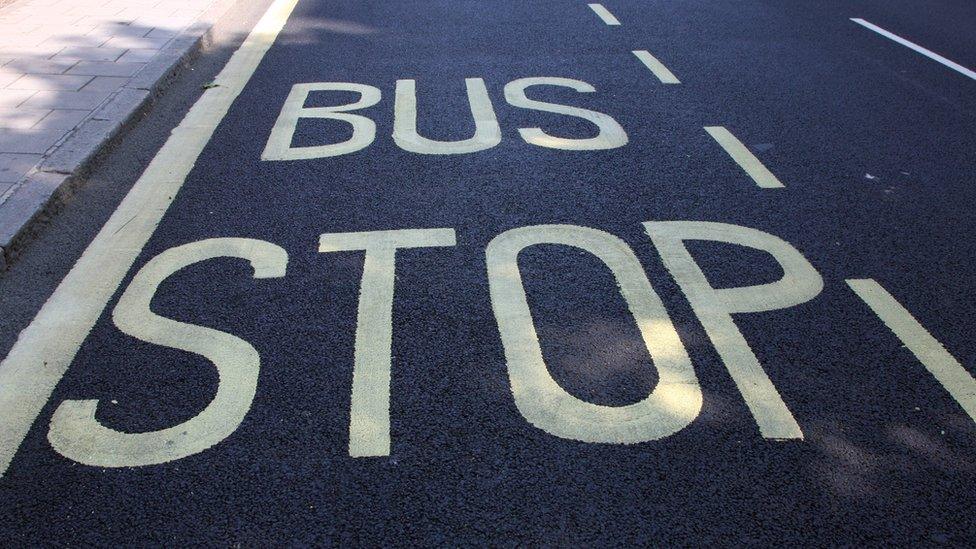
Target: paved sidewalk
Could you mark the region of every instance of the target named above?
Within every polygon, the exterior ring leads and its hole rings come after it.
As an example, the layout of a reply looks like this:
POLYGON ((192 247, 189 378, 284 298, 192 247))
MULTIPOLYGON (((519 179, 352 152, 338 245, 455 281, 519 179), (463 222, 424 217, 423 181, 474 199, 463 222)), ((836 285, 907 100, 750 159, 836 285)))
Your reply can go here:
POLYGON ((200 40, 215 20, 233 0, 18 0, 0 7, 0 248, 6 248, 0 262, 27 227, 65 184, 150 96, 154 88, 200 40))

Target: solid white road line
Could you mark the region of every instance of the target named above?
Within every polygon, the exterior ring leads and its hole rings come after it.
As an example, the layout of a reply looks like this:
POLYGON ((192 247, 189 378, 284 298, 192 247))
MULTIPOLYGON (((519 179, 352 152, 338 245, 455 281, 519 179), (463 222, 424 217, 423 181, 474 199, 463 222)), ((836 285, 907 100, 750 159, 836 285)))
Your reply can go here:
POLYGON ((672 72, 646 50, 636 50, 632 52, 663 84, 681 84, 672 72))
POLYGON ((913 50, 958 72, 976 81, 976 72, 960 65, 919 45, 892 33, 869 22, 859 18, 851 18, 852 21, 913 50))
POLYGON ((918 359, 960 405, 971 418, 976 422, 976 380, 895 298, 873 279, 847 279, 847 283, 851 288, 918 359))
POLYGON ((600 18, 606 25, 620 25, 620 21, 601 4, 597 3, 590 3, 589 6, 600 18))
POLYGON ((217 126, 252 75, 281 30, 299 0, 275 0, 214 81, 216 85, 208 89, 193 106, 112 215, 30 324, 21 334, 8 355, 0 364, 0 477, 5 473, 18 448, 107 304, 156 228, 217 126))
POLYGON ((741 142, 725 128, 720 126, 715 126, 704 128, 719 144, 747 173, 756 183, 760 188, 783 188, 784 186, 741 142))

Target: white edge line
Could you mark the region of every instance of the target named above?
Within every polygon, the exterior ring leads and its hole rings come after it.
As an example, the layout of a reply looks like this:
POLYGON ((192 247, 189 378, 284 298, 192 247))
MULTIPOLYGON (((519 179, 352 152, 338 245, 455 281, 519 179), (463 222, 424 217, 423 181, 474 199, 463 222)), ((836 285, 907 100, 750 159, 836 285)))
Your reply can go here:
POLYGON ((942 56, 873 24, 863 19, 857 18, 851 18, 850 20, 913 50, 958 72, 976 81, 976 72, 960 65, 942 56))
POLYGON ((298 0, 275 0, 214 80, 217 85, 205 91, 179 124, 82 255, 20 336, 5 359, 0 364, 0 478, 4 475, 18 449, 91 330, 153 233, 218 125, 253 74, 282 29, 298 0))

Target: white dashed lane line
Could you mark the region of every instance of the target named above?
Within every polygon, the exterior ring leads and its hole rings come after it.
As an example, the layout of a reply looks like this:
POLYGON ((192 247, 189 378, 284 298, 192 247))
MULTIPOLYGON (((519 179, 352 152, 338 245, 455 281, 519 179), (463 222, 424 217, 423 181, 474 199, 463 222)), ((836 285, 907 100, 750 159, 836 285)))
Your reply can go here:
POLYGON ((946 58, 912 42, 860 18, 851 18, 852 21, 881 35, 892 40, 917 52, 976 81, 976 72, 960 65, 946 58))
POLYGON ((602 21, 608 25, 620 25, 620 21, 601 4, 597 3, 592 3, 588 6, 599 16, 602 21))
POLYGON ((663 84, 679 84, 680 82, 676 76, 657 59, 645 50, 636 50, 632 52, 663 84))

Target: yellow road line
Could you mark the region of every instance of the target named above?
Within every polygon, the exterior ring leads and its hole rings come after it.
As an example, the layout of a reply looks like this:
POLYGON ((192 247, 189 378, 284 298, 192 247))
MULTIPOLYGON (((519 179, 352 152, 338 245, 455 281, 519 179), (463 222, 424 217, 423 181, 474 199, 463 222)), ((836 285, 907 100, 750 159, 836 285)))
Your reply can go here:
POLYGON ((713 126, 704 128, 719 144, 747 173, 760 188, 782 188, 785 186, 746 148, 747 147, 725 128, 720 126, 713 126))
POLYGON ((275 0, 214 81, 216 86, 209 88, 192 107, 127 195, 15 344, 0 366, 0 475, 5 473, 18 448, 107 304, 156 228, 214 131, 250 78, 288 19, 298 0, 275 0))

